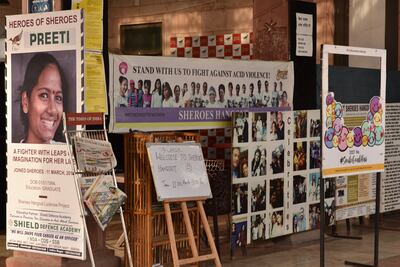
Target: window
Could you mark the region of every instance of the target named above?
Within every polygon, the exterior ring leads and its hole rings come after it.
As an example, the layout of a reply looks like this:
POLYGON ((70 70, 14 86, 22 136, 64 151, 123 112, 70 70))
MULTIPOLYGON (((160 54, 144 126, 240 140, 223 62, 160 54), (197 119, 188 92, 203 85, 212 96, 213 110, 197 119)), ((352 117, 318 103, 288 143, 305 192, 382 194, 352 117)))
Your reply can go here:
POLYGON ((139 55, 149 55, 158 56, 162 55, 162 23, 149 23, 145 24, 125 25, 120 25, 121 50, 124 54, 139 55))

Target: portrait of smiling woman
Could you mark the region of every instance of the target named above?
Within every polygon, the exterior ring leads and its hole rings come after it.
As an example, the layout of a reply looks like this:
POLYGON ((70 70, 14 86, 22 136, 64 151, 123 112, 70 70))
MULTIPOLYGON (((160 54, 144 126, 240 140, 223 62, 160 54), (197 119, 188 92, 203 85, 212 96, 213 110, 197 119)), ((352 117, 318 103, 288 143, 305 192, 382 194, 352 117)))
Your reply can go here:
MULTIPOLYGON (((16 68, 22 69, 22 72, 14 72, 24 76, 14 75, 13 80, 13 97, 18 104, 14 106, 13 111, 15 111, 13 118, 13 143, 20 143, 45 144, 57 144, 65 141, 62 131, 62 115, 64 111, 75 111, 76 108, 68 107, 66 103, 68 98, 67 80, 71 81, 72 76, 76 78, 76 74, 69 70, 68 77, 66 77, 61 66, 71 66, 72 60, 75 71, 75 60, 74 56, 70 55, 73 60, 67 58, 70 51, 59 51, 61 52, 31 54, 28 61, 26 55, 14 55, 13 62, 16 66, 12 66, 13 70, 16 68), (17 113, 19 113, 19 122, 14 123, 17 113), (19 86, 17 85, 19 80, 19 86)), ((73 92, 74 97, 75 100, 75 92, 73 92)))

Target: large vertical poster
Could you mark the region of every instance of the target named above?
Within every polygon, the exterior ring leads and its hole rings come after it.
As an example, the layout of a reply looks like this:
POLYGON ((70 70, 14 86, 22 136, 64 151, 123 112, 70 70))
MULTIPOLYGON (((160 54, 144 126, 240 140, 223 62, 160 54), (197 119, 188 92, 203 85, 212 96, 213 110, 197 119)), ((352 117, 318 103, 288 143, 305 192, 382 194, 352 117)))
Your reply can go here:
POLYGON ((6 24, 7 36, 6 46, 7 54, 6 60, 7 76, 7 180, 8 184, 7 199, 7 248, 80 259, 85 259, 84 230, 76 190, 68 151, 62 131, 62 112, 81 112, 83 31, 82 33, 82 14, 80 10, 37 14, 8 16, 6 24))
POLYGON ((337 176, 379 172, 383 172, 384 168, 385 138, 385 100, 384 100, 386 89, 386 50, 328 45, 324 45, 323 50, 322 83, 322 122, 323 135, 322 156, 322 173, 324 178, 337 176), (377 57, 380 61, 381 65, 380 82, 380 95, 371 97, 367 110, 360 110, 363 119, 356 124, 354 120, 346 120, 343 105, 347 99, 339 99, 335 97, 334 92, 329 92, 328 87, 328 54, 339 54, 361 56, 377 57))

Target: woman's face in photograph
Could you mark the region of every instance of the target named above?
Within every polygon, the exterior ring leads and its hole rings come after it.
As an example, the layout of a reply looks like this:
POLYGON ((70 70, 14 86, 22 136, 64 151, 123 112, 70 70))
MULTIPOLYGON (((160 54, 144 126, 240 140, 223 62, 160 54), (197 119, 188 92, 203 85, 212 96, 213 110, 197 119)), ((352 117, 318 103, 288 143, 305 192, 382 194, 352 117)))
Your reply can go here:
POLYGON ((215 91, 210 91, 209 95, 210 103, 215 103, 216 95, 215 91))
POLYGON ((259 150, 256 150, 255 153, 254 157, 256 161, 259 161, 260 160, 261 154, 259 150))
POLYGON ((39 77, 37 83, 33 88, 29 99, 25 91, 23 94, 22 102, 23 106, 23 112, 28 115, 29 126, 26 143, 48 143, 52 140, 61 120, 63 111, 63 98, 61 77, 58 68, 53 64, 49 64, 44 68, 39 77))
POLYGON ((161 81, 160 80, 156 80, 156 81, 155 85, 156 89, 160 89, 161 87, 161 81))
POLYGON ((126 93, 128 89, 128 82, 125 78, 124 80, 123 78, 122 83, 120 83, 120 94, 121 96, 125 96, 126 93))
POLYGON ((239 166, 239 162, 240 154, 239 149, 235 148, 234 150, 233 148, 232 157, 232 164, 234 168, 237 168, 239 166))
POLYGON ((165 99, 168 99, 170 96, 169 91, 167 86, 165 86, 163 90, 163 94, 165 99))
POLYGON ((148 83, 144 83, 144 94, 149 94, 150 89, 148 83))
POLYGON ((277 217, 277 221, 278 225, 282 225, 282 217, 278 212, 277 217))
POLYGON ((246 163, 242 165, 242 171, 244 176, 247 177, 248 175, 248 166, 246 163))
POLYGON ((177 86, 175 86, 174 91, 175 96, 178 97, 179 97, 180 93, 180 88, 177 84, 177 86))

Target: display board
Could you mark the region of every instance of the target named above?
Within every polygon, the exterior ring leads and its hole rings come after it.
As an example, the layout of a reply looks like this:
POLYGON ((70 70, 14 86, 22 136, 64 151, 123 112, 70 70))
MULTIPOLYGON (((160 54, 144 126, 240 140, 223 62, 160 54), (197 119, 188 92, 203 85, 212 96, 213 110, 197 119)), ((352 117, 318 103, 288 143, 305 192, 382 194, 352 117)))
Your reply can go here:
POLYGON ((289 62, 244 61, 234 60, 182 58, 162 57, 128 56, 114 55, 110 54, 110 98, 111 108, 110 131, 117 132, 127 132, 131 129, 144 131, 177 130, 221 128, 230 126, 231 112, 243 110, 247 111, 286 110, 290 110, 292 106, 293 86, 293 64, 289 62))
POLYGON ((386 50, 328 45, 324 45, 323 50, 322 83, 322 127, 324 136, 322 150, 322 173, 324 178, 342 175, 350 175, 367 173, 382 172, 384 169, 384 154, 385 146, 384 142, 385 122, 385 106, 386 78, 386 50), (376 57, 380 60, 381 67, 380 80, 380 96, 373 96, 370 101, 368 109, 359 111, 363 113, 363 120, 357 125, 344 119, 344 114, 343 105, 345 100, 336 99, 334 93, 328 90, 328 54, 335 54, 376 57))
POLYGON ((148 143, 146 144, 155 187, 157 195, 159 201, 185 199, 208 198, 212 197, 212 195, 202 151, 200 145, 192 142, 188 143, 171 143, 167 144, 161 143, 148 143))
POLYGON ((61 121, 63 112, 72 112, 81 111, 82 72, 83 26, 83 13, 79 10, 36 14, 7 16, 6 23, 7 36, 6 40, 7 96, 7 181, 8 185, 7 198, 7 239, 6 244, 8 249, 20 250, 85 260, 85 251, 84 228, 78 198, 71 197, 77 195, 68 150, 62 131, 61 121))
MULTIPOLYGON (((321 160, 320 159, 320 149, 321 123, 319 110, 302 110, 304 111, 234 113, 233 120, 232 177, 232 232, 231 247, 242 247, 254 242, 279 236, 303 231, 320 227, 319 189, 321 160)), ((325 203, 327 207, 325 216, 329 218, 328 222, 334 223, 334 179, 326 179, 325 203)))
POLYGON ((385 158, 385 171, 382 176, 381 196, 381 212, 391 211, 400 209, 400 140, 399 136, 400 130, 400 122, 399 118, 400 110, 400 103, 390 103, 386 105, 387 116, 386 114, 386 132, 385 139, 386 137, 385 158))
POLYGON ((375 201, 376 179, 376 174, 360 174, 362 175, 342 176, 336 178, 336 219, 340 220, 373 214, 375 213, 375 201))

